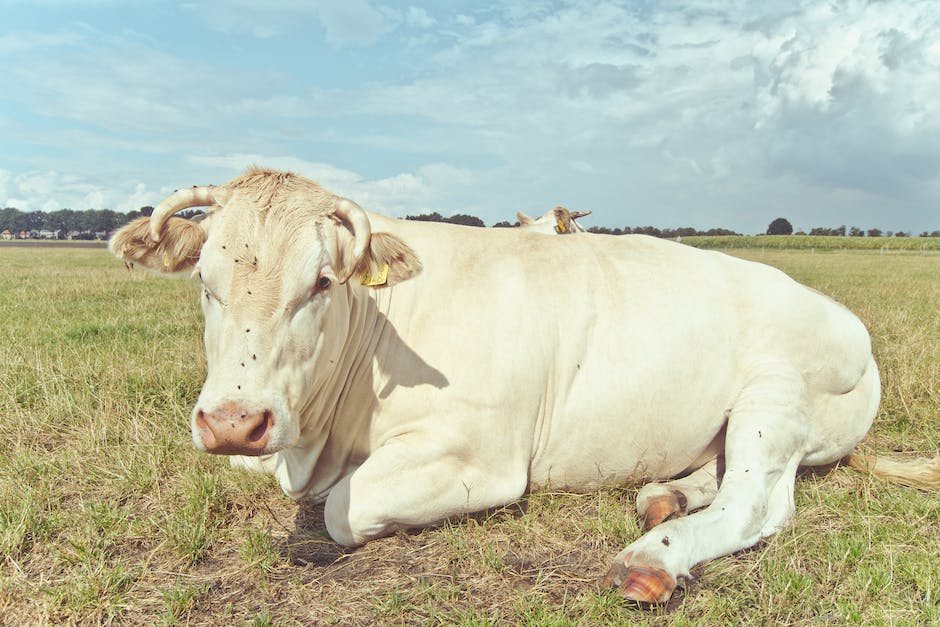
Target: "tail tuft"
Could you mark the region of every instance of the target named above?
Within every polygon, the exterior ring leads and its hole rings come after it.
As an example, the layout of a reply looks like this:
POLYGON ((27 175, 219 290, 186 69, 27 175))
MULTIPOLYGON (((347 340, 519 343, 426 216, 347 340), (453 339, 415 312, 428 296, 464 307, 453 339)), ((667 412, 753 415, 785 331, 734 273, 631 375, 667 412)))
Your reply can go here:
POLYGON ((849 466, 863 473, 873 475, 888 482, 927 491, 940 491, 940 456, 929 459, 923 458, 907 460, 884 456, 872 456, 856 454, 850 454, 842 460, 849 466))

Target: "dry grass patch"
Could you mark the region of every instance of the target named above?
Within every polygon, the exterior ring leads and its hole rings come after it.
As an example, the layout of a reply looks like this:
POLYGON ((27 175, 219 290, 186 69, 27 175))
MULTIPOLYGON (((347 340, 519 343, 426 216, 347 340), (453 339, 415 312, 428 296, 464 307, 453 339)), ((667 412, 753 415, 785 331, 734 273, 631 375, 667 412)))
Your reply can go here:
MULTIPOLYGON (((196 453, 188 432, 188 415, 205 375, 196 291, 187 283, 128 273, 101 249, 0 249, 0 315, 4 332, 0 355, 0 624, 393 624, 522 625, 675 624, 936 624, 940 622, 939 497, 890 486, 841 467, 803 474, 797 482, 797 524, 753 549, 702 565, 689 587, 664 608, 642 609, 596 587, 610 557, 640 534, 634 512, 635 484, 583 495, 542 492, 500 509, 442 523, 440 527, 399 534, 349 552, 327 538, 320 505, 290 502, 269 479, 232 470, 225 460, 196 453)), ((737 253, 777 266, 853 308, 870 328, 884 383, 885 401, 864 448, 934 454, 940 445, 940 314, 940 257, 745 251, 737 253)))

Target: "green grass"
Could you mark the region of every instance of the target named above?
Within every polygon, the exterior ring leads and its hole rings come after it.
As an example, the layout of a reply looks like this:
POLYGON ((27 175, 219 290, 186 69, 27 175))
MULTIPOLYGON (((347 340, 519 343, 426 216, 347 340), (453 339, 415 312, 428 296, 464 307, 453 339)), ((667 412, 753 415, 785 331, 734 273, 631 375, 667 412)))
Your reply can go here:
POLYGON ((831 251, 840 250, 856 250, 877 251, 881 253, 894 252, 940 252, 940 237, 860 237, 838 236, 782 235, 742 235, 740 236, 691 236, 682 238, 682 243, 700 248, 717 249, 775 249, 831 251))
MULTIPOLYGON (((0 624, 453 624, 459 625, 740 624, 937 624, 940 620, 940 497, 894 487, 843 468, 802 475, 797 484, 797 524, 751 550, 701 565, 689 589, 664 608, 642 609, 596 587, 610 557, 640 534, 634 513, 635 484, 584 495, 542 492, 504 508, 377 541, 350 553, 334 545, 325 534, 320 506, 289 501, 269 479, 233 470, 224 459, 198 454, 191 445, 187 419, 204 377, 200 316, 191 284, 128 271, 100 249, 0 248, 0 500, 0 624)), ((773 265, 848 305, 869 325, 883 378, 884 402, 864 449, 934 454, 940 447, 940 255, 889 255, 874 251, 778 251, 767 245, 734 253, 773 265)))

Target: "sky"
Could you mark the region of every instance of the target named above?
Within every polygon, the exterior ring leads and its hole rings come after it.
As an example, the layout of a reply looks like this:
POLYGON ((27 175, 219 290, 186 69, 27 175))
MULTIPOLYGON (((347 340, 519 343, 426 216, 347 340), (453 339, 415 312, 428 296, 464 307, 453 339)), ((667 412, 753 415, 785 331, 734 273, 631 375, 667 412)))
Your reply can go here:
POLYGON ((0 0, 0 206, 31 210, 108 208, 124 212, 156 204, 176 188, 226 182, 253 164, 294 171, 356 201, 367 210, 399 217, 429 212, 474 214, 489 224, 514 219, 517 209, 538 216, 557 205, 594 213, 580 221, 586 226, 722 227, 745 233, 763 233, 774 218, 786 217, 796 229, 848 226, 917 232, 940 230, 940 3, 935 0, 575 1, 194 0, 187 2, 132 0, 0 0))

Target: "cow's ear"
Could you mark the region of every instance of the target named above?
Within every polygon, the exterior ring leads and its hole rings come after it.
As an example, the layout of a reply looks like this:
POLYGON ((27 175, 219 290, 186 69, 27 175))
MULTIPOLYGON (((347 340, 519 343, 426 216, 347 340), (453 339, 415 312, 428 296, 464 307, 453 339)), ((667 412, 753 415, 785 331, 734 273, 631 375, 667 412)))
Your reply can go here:
POLYGON ((379 232, 371 235, 370 244, 365 254, 357 267, 356 274, 359 278, 359 282, 363 285, 375 288, 389 287, 412 278, 422 271, 422 265, 416 254, 407 244, 397 237, 388 233, 379 232))
POLYGON ((534 222, 534 219, 520 211, 517 211, 517 218, 521 226, 525 226, 530 225, 534 222))
POLYGON ((154 242, 150 235, 150 218, 144 217, 136 220, 123 227, 113 235, 109 243, 109 250, 117 257, 121 259, 130 267, 134 264, 138 264, 150 270, 163 273, 175 273, 191 270, 198 260, 207 235, 205 230, 201 224, 182 218, 170 218, 162 228, 160 242, 154 242))
POLYGON ((560 234, 568 234, 571 230, 571 223, 572 221, 571 214, 567 208, 560 206, 556 206, 553 211, 553 214, 556 222, 555 227, 556 232, 560 234))

